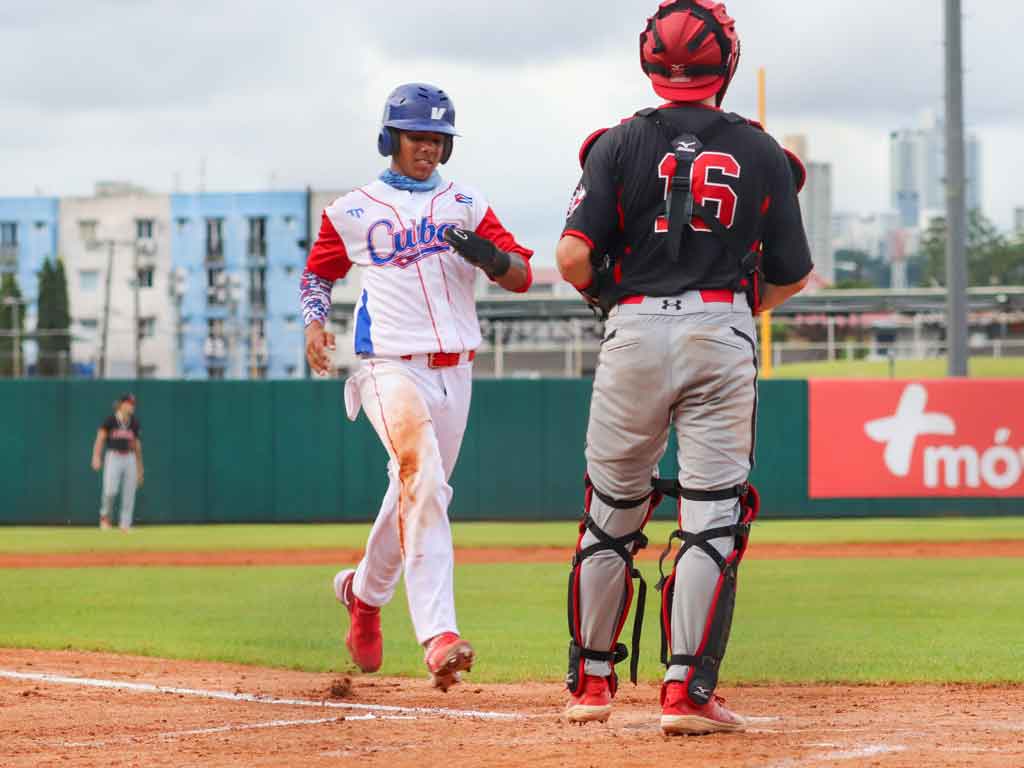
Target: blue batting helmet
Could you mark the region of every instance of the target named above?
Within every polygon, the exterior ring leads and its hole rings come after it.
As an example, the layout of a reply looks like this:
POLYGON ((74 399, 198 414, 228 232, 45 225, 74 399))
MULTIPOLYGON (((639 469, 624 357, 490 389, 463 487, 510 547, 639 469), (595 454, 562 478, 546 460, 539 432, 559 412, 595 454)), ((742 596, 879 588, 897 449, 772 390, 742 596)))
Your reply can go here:
POLYGON ((445 163, 450 157, 453 146, 453 137, 457 135, 455 131, 455 108, 450 98, 441 88, 427 84, 412 83, 398 86, 388 97, 384 109, 377 148, 382 156, 392 156, 399 146, 396 131, 419 131, 439 133, 446 137, 441 162, 445 163))

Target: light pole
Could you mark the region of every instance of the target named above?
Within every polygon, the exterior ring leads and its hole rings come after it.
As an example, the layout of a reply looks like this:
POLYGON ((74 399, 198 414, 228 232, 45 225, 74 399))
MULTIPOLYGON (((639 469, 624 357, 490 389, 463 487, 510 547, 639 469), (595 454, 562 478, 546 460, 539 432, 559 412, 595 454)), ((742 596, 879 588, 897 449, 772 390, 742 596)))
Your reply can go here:
POLYGON ((961 0, 945 0, 946 43, 946 188, 947 226, 946 268, 948 292, 947 310, 948 376, 966 377, 968 352, 966 237, 966 189, 964 146, 964 114, 962 57, 961 0))
POLYGON ((112 274, 115 248, 119 246, 131 247, 133 252, 133 276, 130 284, 133 288, 133 315, 135 379, 141 378, 141 354, 139 257, 140 243, 139 239, 98 238, 89 241, 88 247, 95 248, 106 246, 108 250, 103 316, 103 325, 99 358, 99 378, 106 378, 112 274))
POLYGON ((20 378, 21 374, 21 316, 20 307, 29 303, 24 300, 11 296, 6 296, 3 300, 4 306, 10 307, 12 314, 13 337, 14 341, 12 353, 12 378, 20 378))

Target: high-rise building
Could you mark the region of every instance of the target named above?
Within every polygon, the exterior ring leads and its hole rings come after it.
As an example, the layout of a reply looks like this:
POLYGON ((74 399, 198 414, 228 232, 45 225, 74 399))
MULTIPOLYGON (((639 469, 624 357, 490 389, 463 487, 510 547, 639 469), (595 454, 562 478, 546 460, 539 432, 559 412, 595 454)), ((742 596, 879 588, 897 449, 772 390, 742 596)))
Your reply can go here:
POLYGON ((299 378, 305 375, 303 327, 298 297, 298 284, 312 233, 310 229, 310 193, 306 191, 275 191, 271 192, 175 194, 171 196, 172 235, 171 242, 174 270, 174 292, 178 313, 178 342, 181 376, 190 379, 253 378, 299 378))
POLYGON ((1017 207, 1014 209, 1013 224, 1013 229, 1014 233, 1024 233, 1024 207, 1017 207))
POLYGON ((783 145, 803 160, 807 171, 807 181, 799 197, 803 220, 815 266, 815 273, 829 285, 835 282, 834 260, 832 242, 833 234, 832 169, 831 164, 809 161, 806 136, 796 134, 784 137, 783 145))
POLYGON ((893 212, 865 214, 843 212, 833 215, 833 247, 835 251, 844 250, 861 251, 873 259, 889 261, 893 255, 889 246, 891 241, 890 233, 900 227, 897 215, 893 212))
MULTIPOLYGON (((926 222, 934 216, 945 216, 945 130, 943 120, 933 115, 927 115, 921 128, 895 130, 890 135, 890 206, 900 214, 900 222, 903 227, 924 227, 926 222)), ((965 141, 966 147, 965 163, 967 180, 966 198, 968 210, 981 210, 981 146, 976 135, 968 135, 965 141)))
MULTIPOLYGON (((45 260, 57 257, 58 209, 58 199, 50 197, 0 197, 0 274, 9 273, 15 275, 25 306, 25 330, 34 330, 37 318, 38 280, 37 275, 45 260)), ((37 348, 34 342, 23 342, 18 349, 20 370, 28 371, 36 362, 37 348)), ((0 312, 14 312, 13 305, 7 306, 0 305, 0 312)))
POLYGON ((171 299, 170 200, 168 195, 151 193, 124 182, 100 182, 91 196, 61 198, 60 208, 60 249, 65 262, 73 332, 72 359, 81 371, 103 378, 172 378, 178 376, 175 340, 175 313, 171 299))

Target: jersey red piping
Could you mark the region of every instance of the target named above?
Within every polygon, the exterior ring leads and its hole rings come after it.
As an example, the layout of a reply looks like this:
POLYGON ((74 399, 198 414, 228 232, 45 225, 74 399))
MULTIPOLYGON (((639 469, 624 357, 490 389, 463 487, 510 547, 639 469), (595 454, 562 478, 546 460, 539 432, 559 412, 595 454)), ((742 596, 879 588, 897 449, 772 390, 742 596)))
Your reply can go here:
POLYGON ((572 236, 585 242, 592 250, 596 250, 593 240, 584 233, 578 230, 573 229, 569 229, 564 231, 562 235, 563 237, 572 236))

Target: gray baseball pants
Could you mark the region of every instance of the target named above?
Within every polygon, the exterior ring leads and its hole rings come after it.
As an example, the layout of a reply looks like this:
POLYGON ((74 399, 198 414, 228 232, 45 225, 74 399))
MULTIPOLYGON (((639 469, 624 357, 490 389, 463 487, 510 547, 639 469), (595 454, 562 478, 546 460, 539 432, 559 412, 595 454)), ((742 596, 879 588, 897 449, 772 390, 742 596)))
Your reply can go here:
POLYGON ((102 504, 100 512, 101 518, 111 519, 115 499, 120 491, 121 497, 120 526, 123 530, 132 526, 135 497, 137 486, 137 474, 136 457, 134 453, 120 453, 113 451, 107 451, 104 460, 102 488, 102 504))
MULTIPOLYGON (((753 319, 743 294, 736 294, 732 303, 706 302, 693 290, 677 297, 644 299, 642 303, 616 306, 608 319, 595 378, 586 443, 587 472, 595 488, 607 496, 622 500, 642 498, 651 491, 651 479, 666 449, 670 428, 677 430, 679 483, 686 488, 716 490, 744 483, 752 469, 756 404, 756 337, 753 319)), ((583 647, 598 650, 611 649, 627 600, 623 561, 615 552, 605 550, 588 557, 580 567, 580 631, 583 647)), ((672 611, 671 654, 693 654, 699 647, 720 572, 714 561, 696 546, 680 558, 672 611)), ((679 527, 692 533, 737 523, 741 509, 738 499, 681 502, 679 527)), ((630 509, 613 508, 593 495, 589 511, 595 523, 614 538, 630 534, 645 525, 649 505, 646 501, 630 509)), ((587 675, 606 676, 612 672, 610 662, 587 660, 584 668, 587 675)), ((732 551, 734 540, 722 537, 709 542, 725 557, 732 551)), ((668 668, 665 679, 684 681, 689 667, 676 665, 668 668)), ((598 540, 588 531, 579 544, 583 548, 598 540)))

